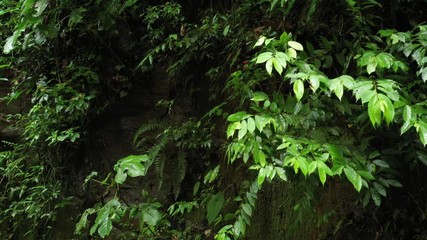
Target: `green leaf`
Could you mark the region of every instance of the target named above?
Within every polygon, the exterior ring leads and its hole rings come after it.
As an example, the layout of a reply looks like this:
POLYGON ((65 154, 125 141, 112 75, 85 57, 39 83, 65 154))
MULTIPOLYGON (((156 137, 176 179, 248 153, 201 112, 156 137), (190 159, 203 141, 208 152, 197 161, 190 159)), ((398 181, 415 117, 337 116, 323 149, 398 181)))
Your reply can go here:
POLYGON ((312 92, 316 92, 316 91, 319 87, 320 86, 320 82, 326 82, 327 80, 327 78, 321 75, 313 74, 315 75, 310 75, 309 78, 311 89, 314 91, 312 92))
POLYGON ((257 182, 258 186, 261 186, 265 180, 266 175, 265 174, 264 168, 261 168, 259 172, 258 173, 257 182))
POLYGON ((97 232, 101 238, 105 238, 105 236, 109 235, 112 229, 112 222, 109 216, 109 212, 103 212, 99 214, 95 222, 98 223, 98 228, 97 232), (99 220, 98 217, 101 217, 99 220))
POLYGON ((83 18, 82 14, 86 12, 88 10, 80 6, 80 8, 75 9, 71 12, 69 17, 68 26, 71 27, 81 22, 82 22, 83 18))
POLYGON ((286 54, 283 52, 279 52, 279 51, 275 53, 275 57, 278 63, 284 68, 286 68, 287 64, 287 61, 291 60, 290 59, 290 57, 286 54))
POLYGON ((267 94, 263 92, 254 92, 253 94, 253 98, 252 96, 251 100, 257 102, 264 101, 269 99, 267 94))
POLYGON ((266 124, 268 124, 270 122, 270 118, 260 115, 256 115, 255 117, 255 121, 256 127, 260 132, 262 132, 266 124))
POLYGON ((247 129, 247 124, 246 120, 242 120, 240 123, 241 127, 238 133, 238 140, 240 140, 246 135, 248 128, 247 129))
POLYGON ((419 123, 417 130, 417 131, 419 135, 419 137, 421 141, 424 146, 427 144, 427 127, 420 124, 419 123))
POLYGON ((7 38, 6 41, 6 42, 3 48, 3 52, 6 54, 10 53, 14 48, 18 38, 23 30, 17 30, 15 31, 14 31, 13 35, 7 38))
POLYGON ((83 213, 79 221, 76 225, 75 230, 75 234, 80 234, 82 229, 84 229, 87 225, 88 221, 87 220, 88 216, 96 212, 96 210, 92 208, 87 208, 83 213))
POLYGON ((239 127, 240 123, 241 122, 235 122, 231 123, 228 127, 226 132, 227 134, 227 139, 232 136, 233 136, 235 131, 238 125, 239 127))
POLYGON ((367 73, 370 74, 374 72, 375 72, 377 64, 376 60, 375 59, 377 58, 371 58, 367 65, 367 73))
POLYGON ((142 163, 148 161, 149 159, 148 155, 131 155, 124 158, 120 159, 114 167, 114 169, 117 173, 116 172, 115 180, 118 184, 122 184, 126 179, 128 174, 131 178, 132 177, 144 176, 146 172, 146 168, 145 167, 142 163))
POLYGON ((342 100, 341 99, 343 95, 343 86, 342 82, 338 79, 335 79, 331 80, 330 90, 333 91, 338 98, 338 99, 342 100))
POLYGON ((275 170, 280 179, 284 181, 288 181, 288 179, 286 175, 286 173, 284 169, 280 167, 275 167, 275 170))
POLYGON ((288 48, 287 53, 287 55, 291 58, 296 59, 297 57, 297 51, 296 53, 295 49, 291 48, 288 48))
POLYGON ((252 216, 252 207, 247 203, 243 204, 242 203, 242 208, 245 213, 249 216, 252 216))
POLYGON ((389 168, 389 164, 386 162, 382 160, 374 160, 373 162, 374 164, 383 168, 389 168))
POLYGON ((308 169, 308 174, 311 174, 312 173, 316 170, 317 166, 317 161, 313 161, 309 164, 308 169))
POLYGON ((293 85, 293 90, 297 99, 297 101, 300 101, 304 94, 304 85, 303 81, 298 79, 298 80, 295 81, 293 85))
POLYGON ((207 204, 207 214, 206 218, 207 218, 209 224, 211 224, 213 222, 220 212, 225 202, 224 195, 222 192, 220 192, 211 197, 211 198, 207 204))
POLYGON ((303 51, 303 47, 299 42, 293 41, 289 41, 288 44, 289 46, 298 51, 303 51))
POLYGON ((235 113, 229 116, 228 115, 227 121, 231 122, 235 122, 240 121, 250 116, 251 115, 248 115, 246 111, 242 111, 235 113))
POLYGON ((259 163, 263 168, 266 164, 266 156, 262 150, 258 149, 254 151, 254 158, 256 159, 254 159, 256 163, 259 163))
POLYGON ((150 206, 145 208, 141 211, 143 223, 144 222, 150 226, 155 226, 160 219, 162 219, 162 215, 161 214, 157 209, 150 206))
POLYGON ((409 105, 405 105, 404 109, 403 110, 403 117, 404 121, 408 122, 409 121, 412 119, 412 109, 409 105))
POLYGON ((402 187, 402 184, 396 180, 392 179, 389 179, 385 181, 387 182, 387 183, 392 186, 397 187, 402 187))
POLYGON ((326 173, 324 168, 318 168, 318 172, 319 178, 323 186, 325 184, 326 180, 326 173))
POLYGON ((274 58, 272 58, 273 65, 275 69, 279 74, 279 75, 282 74, 283 70, 283 68, 281 64, 274 58))
POLYGON ((362 185, 362 180, 360 176, 361 175, 358 175, 352 167, 347 166, 347 167, 344 168, 344 172, 347 178, 353 185, 358 192, 360 192, 362 185))
POLYGON ((255 131, 255 127, 256 128, 254 119, 251 117, 247 119, 247 128, 249 133, 253 133, 255 131))
POLYGON ((265 53, 261 53, 257 58, 256 62, 257 64, 266 62, 271 59, 273 54, 271 53, 273 52, 263 52, 265 53))
POLYGON ((39 15, 45 10, 48 5, 48 0, 39 0, 35 5, 36 11, 38 16, 39 15))
POLYGON ((391 67, 394 60, 394 58, 388 53, 381 53, 376 56, 376 59, 379 67, 389 69, 391 67))
POLYGON ((379 194, 375 188, 371 188, 370 191, 372 199, 373 199, 376 206, 380 206, 381 204, 381 198, 379 194))
POLYGON ((364 178, 364 179, 371 180, 375 179, 373 175, 370 173, 366 171, 357 171, 357 175, 358 174, 364 178))
POLYGON ((378 94, 378 98, 379 100, 378 102, 380 110, 382 111, 386 122, 389 124, 393 121, 395 113, 395 110, 393 104, 390 99, 386 96, 382 94, 378 94))
POLYGON ((273 74, 272 73, 273 66, 273 62, 274 58, 272 58, 268 60, 265 65, 266 70, 269 75, 273 74))
POLYGON ((385 197, 387 196, 387 193, 385 188, 380 184, 376 182, 374 182, 373 185, 375 189, 376 189, 379 194, 385 197))
POLYGON ((264 36, 260 36, 256 43, 255 42, 254 48, 262 45, 266 39, 266 37, 264 36))
POLYGON ((374 127, 381 124, 382 120, 381 111, 381 109, 378 103, 379 101, 377 96, 375 96, 369 101, 368 106, 368 114, 371 122, 374 127))

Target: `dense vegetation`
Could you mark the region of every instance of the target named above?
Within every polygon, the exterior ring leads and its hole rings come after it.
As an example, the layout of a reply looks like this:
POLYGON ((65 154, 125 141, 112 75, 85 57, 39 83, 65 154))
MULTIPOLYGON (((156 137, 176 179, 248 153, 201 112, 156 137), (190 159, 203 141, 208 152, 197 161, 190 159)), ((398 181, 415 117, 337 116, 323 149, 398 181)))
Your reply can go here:
POLYGON ((235 0, 207 1, 93 0, 87 1, 5 0, 0 2, 0 38, 4 44, 0 62, 1 105, 0 116, 0 238, 5 239, 220 239, 260 239, 264 219, 258 214, 268 208, 277 219, 288 217, 287 224, 271 230, 278 239, 298 239, 309 234, 311 239, 425 239, 427 235, 427 183, 425 179, 427 160, 427 29, 425 13, 427 2, 423 0, 309 0, 235 0), (95 134, 107 120, 130 114, 144 114, 136 128, 129 127, 132 136, 120 157, 111 162, 91 157, 94 147, 113 148, 95 134), (338 201, 352 203, 345 206, 319 207, 332 192, 339 196, 338 201), (284 199, 274 199, 274 188, 286 192, 284 199), (284 216, 281 212, 294 212, 284 216))

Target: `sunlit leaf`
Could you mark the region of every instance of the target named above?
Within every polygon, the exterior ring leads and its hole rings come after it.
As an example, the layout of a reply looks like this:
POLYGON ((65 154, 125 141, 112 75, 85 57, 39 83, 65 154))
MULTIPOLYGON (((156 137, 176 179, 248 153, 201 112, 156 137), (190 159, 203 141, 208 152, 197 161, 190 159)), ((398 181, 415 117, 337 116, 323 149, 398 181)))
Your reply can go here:
POLYGON ((293 41, 289 41, 288 44, 290 47, 298 51, 303 51, 303 47, 299 42, 293 41))
POLYGON ((298 101, 300 101, 304 94, 304 84, 302 80, 296 80, 293 85, 293 90, 298 101))

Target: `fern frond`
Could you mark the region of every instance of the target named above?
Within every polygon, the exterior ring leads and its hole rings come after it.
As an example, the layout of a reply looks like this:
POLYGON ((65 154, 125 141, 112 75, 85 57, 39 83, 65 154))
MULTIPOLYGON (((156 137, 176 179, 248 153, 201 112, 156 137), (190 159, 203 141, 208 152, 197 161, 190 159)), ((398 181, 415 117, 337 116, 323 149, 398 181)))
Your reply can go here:
POLYGON ((155 131, 159 129, 163 129, 167 127, 168 126, 166 122, 157 119, 153 119, 143 124, 136 132, 133 139, 133 144, 136 145, 143 145, 141 144, 147 140, 145 136, 141 139, 140 140, 141 135, 148 132, 155 131))

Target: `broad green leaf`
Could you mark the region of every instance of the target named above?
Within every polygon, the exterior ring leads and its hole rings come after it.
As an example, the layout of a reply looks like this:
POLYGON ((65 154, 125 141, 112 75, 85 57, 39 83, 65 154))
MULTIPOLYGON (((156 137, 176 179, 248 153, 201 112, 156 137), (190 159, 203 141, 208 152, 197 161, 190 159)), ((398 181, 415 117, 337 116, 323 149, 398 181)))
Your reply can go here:
POLYGON ((417 130, 417 131, 419 135, 419 137, 423 145, 426 145, 427 143, 427 127, 420 124, 419 123, 417 130))
POLYGON ((367 65, 367 73, 370 74, 374 72, 375 72, 377 64, 377 61, 376 63, 375 58, 372 58, 371 62, 370 60, 369 63, 367 65))
POLYGON ((370 173, 366 171, 357 171, 357 175, 358 174, 364 178, 364 179, 371 180, 375 179, 373 175, 370 173))
POLYGON ((381 112, 381 108, 379 104, 378 103, 379 101, 377 96, 375 96, 369 101, 368 106, 368 114, 371 122, 374 127, 381 124, 382 120, 381 112))
POLYGON ((253 133, 255 131, 255 127, 256 128, 254 119, 251 117, 247 119, 247 128, 249 133, 253 133))
POLYGON ((388 53, 381 53, 376 56, 376 59, 379 67, 389 69, 391 67, 394 60, 394 58, 388 53))
POLYGON ((246 120, 242 120, 240 123, 241 127, 238 133, 238 140, 240 140, 246 135, 248 128, 247 129, 247 124, 246 120))
POLYGON ((284 181, 288 181, 288 179, 286 175, 286 173, 284 169, 280 167, 275 167, 276 172, 280 179, 284 181))
POLYGON ((242 216, 239 216, 237 221, 235 222, 234 227, 234 235, 237 236, 244 235, 246 231, 246 225, 244 220, 243 220, 242 216))
POLYGON ((39 15, 45 10, 48 5, 48 0, 39 0, 35 5, 36 11, 38 16, 39 15))
POLYGON ((375 188, 371 188, 370 191, 371 196, 374 201, 374 202, 376 206, 380 206, 381 204, 381 198, 379 194, 375 188))
POLYGON ((324 168, 318 168, 318 172, 319 178, 323 186, 325 184, 326 180, 326 173, 324 168))
POLYGON ((352 89, 352 88, 355 83, 355 81, 351 76, 347 75, 343 75, 339 77, 338 78, 347 89, 352 89))
POLYGON ((343 95, 343 86, 342 82, 338 79, 335 79, 331 80, 330 90, 333 91, 338 98, 338 99, 342 100, 341 99, 343 95))
POLYGON ((258 173, 257 182, 258 186, 261 186, 265 180, 266 175, 265 174, 264 168, 261 168, 259 172, 258 173))
POLYGON ((257 58, 256 62, 257 64, 266 62, 271 59, 273 54, 271 53, 273 52, 263 52, 265 53, 261 53, 257 58))
POLYGON ((207 204, 207 213, 206 217, 208 221, 209 225, 210 224, 213 222, 220 212, 225 202, 224 195, 222 192, 220 192, 211 197, 211 198, 207 204))
POLYGON ((155 226, 157 223, 162 217, 161 213, 155 208, 154 208, 150 206, 145 208, 144 208, 141 213, 142 215, 142 220, 147 224, 150 226, 155 226))
POLYGON ((317 161, 313 161, 309 164, 308 169, 308 174, 311 174, 312 173, 316 170, 317 166, 317 161))
POLYGON ((297 57, 297 51, 296 53, 295 49, 291 48, 288 48, 287 53, 287 55, 291 58, 296 59, 297 57))
POLYGON ((383 168, 389 168, 389 167, 388 163, 382 160, 374 160, 373 162, 374 164, 383 168))
POLYGON ((390 179, 388 179, 386 180, 389 185, 396 187, 402 187, 402 184, 396 180, 390 179))
POLYGON ((412 126, 411 122, 409 121, 405 121, 400 130, 401 134, 401 135, 408 131, 412 126))
POLYGON ((289 144, 288 142, 285 142, 281 144, 275 149, 277 150, 281 150, 286 148, 290 145, 289 144))
POLYGON ((300 101, 304 94, 304 84, 302 80, 297 80, 294 82, 293 89, 293 90, 298 101, 300 101))
POLYGON ((393 121, 395 113, 395 110, 393 104, 390 99, 386 96, 382 94, 378 94, 379 101, 378 102, 380 108, 383 113, 386 123, 389 124, 393 121))
POLYGON ((385 187, 380 184, 376 182, 374 182, 373 185, 375 189, 376 189, 379 194, 385 197, 387 196, 387 193, 385 187))
POLYGON ((232 123, 228 126, 226 133, 227 131, 227 138, 231 137, 231 135, 232 137, 235 131, 237 126, 241 124, 238 122, 234 122, 232 123))
POLYGON ((97 232, 101 238, 105 238, 108 234, 109 235, 112 229, 112 222, 107 212, 105 213, 101 213, 104 214, 100 216, 103 217, 99 219, 97 218, 96 222, 98 222, 98 228, 97 232))
POLYGON ((274 58, 272 58, 273 65, 275 69, 279 74, 280 75, 282 74, 283 70, 283 68, 281 64, 274 58))
POLYGON ((309 78, 310 86, 314 93, 319 88, 320 84, 320 82, 326 82, 327 80, 327 78, 321 75, 313 74, 315 75, 310 75, 309 78))
POLYGON ((308 172, 308 165, 309 165, 306 158, 302 157, 297 157, 297 162, 300 164, 298 164, 300 169, 304 176, 307 176, 308 172))
POLYGON ((83 18, 82 14, 86 12, 88 10, 82 7, 81 7, 73 10, 70 14, 68 24, 69 27, 72 27, 77 24, 81 22, 82 22, 83 18))
POLYGON ((403 110, 403 117, 404 121, 408 122, 409 121, 412 119, 412 109, 409 105, 405 105, 404 109, 403 110))
POLYGON ((241 111, 230 115, 229 117, 228 115, 227 121, 231 122, 235 122, 240 121, 250 116, 246 111, 241 111))
POLYGON ((251 205, 250 205, 247 203, 243 204, 242 203, 242 208, 245 213, 249 216, 252 216, 252 209, 251 205))
POLYGON ((427 80, 427 67, 425 67, 421 70, 420 70, 422 79, 425 83, 427 80))
POLYGON ((6 42, 3 48, 3 52, 6 54, 10 53, 14 48, 18 38, 23 30, 17 30, 15 31, 14 31, 13 35, 8 37, 6 40, 6 42))
POLYGON ((255 124, 257 129, 261 132, 262 132, 265 126, 270 122, 270 118, 260 115, 256 115, 255 118, 255 124))
POLYGON ((320 161, 318 159, 317 163, 317 167, 318 169, 320 168, 324 169, 326 174, 330 176, 333 176, 334 175, 332 171, 329 167, 329 166, 324 163, 326 162, 320 161))
POLYGON ((96 210, 92 208, 87 208, 83 213, 79 221, 76 225, 75 230, 75 234, 80 234, 82 229, 83 229, 87 226, 88 220, 88 216, 96 212, 96 210))
POLYGON ((253 94, 253 98, 252 96, 251 100, 257 102, 264 101, 269 99, 267 94, 263 92, 254 92, 253 94))
POLYGON ((131 178, 132 177, 144 176, 146 172, 146 168, 145 167, 142 163, 148 161, 149 159, 148 155, 131 155, 124 158, 120 159, 114 167, 114 169, 117 173, 116 172, 115 180, 118 184, 122 184, 126 179, 128 174, 131 178))
POLYGON ((269 75, 273 74, 272 73, 273 65, 274 58, 272 58, 268 60, 265 65, 266 70, 269 75))
POLYGON ((293 41, 289 41, 288 44, 290 47, 298 51, 303 51, 303 47, 299 42, 293 41))
POLYGON ((266 164, 266 156, 262 150, 258 149, 259 150, 254 151, 254 158, 256 159, 254 159, 256 163, 259 163, 263 168, 266 164))
POLYGON ((279 52, 279 51, 275 53, 275 57, 279 64, 282 65, 283 68, 286 68, 287 64, 287 61, 291 60, 290 59, 290 57, 286 54, 283 52, 279 52))
POLYGON ((361 175, 358 175, 352 167, 347 166, 347 167, 344 168, 344 172, 347 178, 353 185, 358 192, 360 192, 362 185, 362 180, 360 176, 361 175))
POLYGON ((260 36, 256 43, 255 42, 254 48, 262 45, 264 42, 266 38, 265 36, 260 36))

